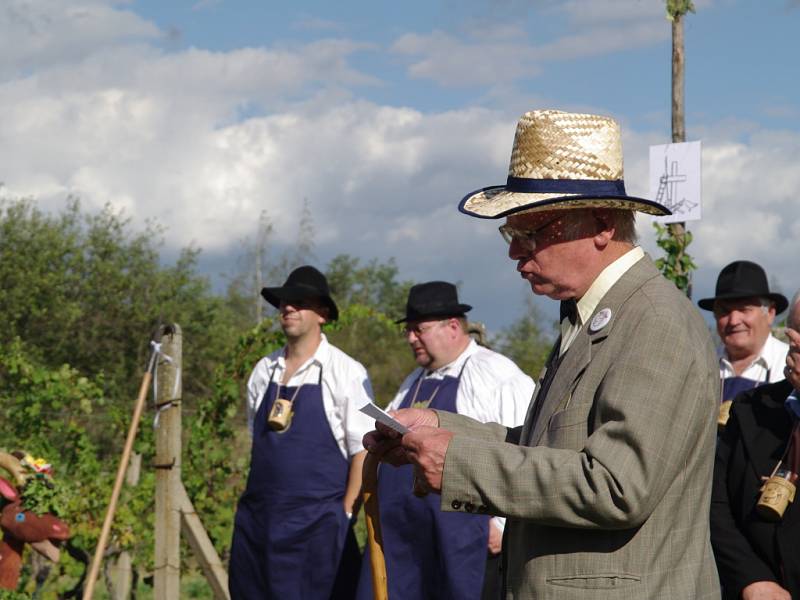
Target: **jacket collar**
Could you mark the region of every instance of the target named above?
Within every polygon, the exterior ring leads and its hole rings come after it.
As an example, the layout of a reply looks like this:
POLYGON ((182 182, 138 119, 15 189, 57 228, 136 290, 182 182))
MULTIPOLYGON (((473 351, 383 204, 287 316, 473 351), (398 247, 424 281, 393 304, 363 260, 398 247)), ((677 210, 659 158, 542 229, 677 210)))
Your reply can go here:
MULTIPOLYGON (((547 428, 549 418, 559 407, 566 395, 573 387, 591 361, 596 345, 603 341, 613 330, 621 307, 646 281, 661 276, 649 256, 645 255, 622 276, 597 304, 588 323, 583 326, 558 365, 558 370, 545 399, 538 398, 538 393, 535 402, 545 401, 530 438, 532 446, 538 444, 547 428)), ((556 360, 560 337, 548 361, 548 368, 552 368, 556 360)), ((523 441, 527 432, 523 431, 523 441)))

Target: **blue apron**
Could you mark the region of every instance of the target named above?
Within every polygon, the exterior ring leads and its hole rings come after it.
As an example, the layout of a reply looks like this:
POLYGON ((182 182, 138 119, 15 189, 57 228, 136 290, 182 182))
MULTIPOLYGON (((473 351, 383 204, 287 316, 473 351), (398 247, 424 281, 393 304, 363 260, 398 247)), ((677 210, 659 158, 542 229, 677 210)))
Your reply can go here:
POLYGON ((759 381, 739 376, 735 376, 727 377, 722 379, 722 388, 721 393, 722 397, 722 401, 732 400, 740 393, 768 383, 771 371, 767 370, 765 381, 759 381))
POLYGON ((333 436, 323 408, 321 378, 314 384, 303 384, 297 392, 293 405, 294 414, 289 429, 278 434, 267 425, 268 415, 279 390, 282 398, 291 399, 297 388, 280 386, 271 380, 255 416, 250 469, 246 488, 239 502, 235 519, 229 571, 229 588, 233 600, 297 600, 340 598, 352 598, 353 591, 341 592, 349 580, 353 589, 360 567, 357 544, 342 504, 348 475, 349 466, 333 436))
MULTIPOLYGON (((397 468, 382 465, 379 471, 378 496, 389 595, 389 600, 480 600, 487 556, 489 516, 440 511, 441 495, 432 493, 421 499, 412 494, 413 468, 410 464, 397 468)), ((456 412, 456 398, 461 372, 457 377, 418 380, 409 390, 399 408, 406 408, 421 403, 440 410, 456 412)), ((363 560, 357 595, 358 600, 372 600, 372 577, 368 551, 363 560)))

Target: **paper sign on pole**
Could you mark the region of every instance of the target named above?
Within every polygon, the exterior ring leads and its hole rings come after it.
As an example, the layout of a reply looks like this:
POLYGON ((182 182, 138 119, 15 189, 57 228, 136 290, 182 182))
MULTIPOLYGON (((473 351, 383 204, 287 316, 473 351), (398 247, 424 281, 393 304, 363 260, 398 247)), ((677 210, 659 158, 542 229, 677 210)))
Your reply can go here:
POLYGON ((654 219, 662 223, 670 223, 697 220, 701 219, 701 141, 695 141, 651 146, 649 151, 650 191, 650 198, 669 208, 673 215, 654 219))

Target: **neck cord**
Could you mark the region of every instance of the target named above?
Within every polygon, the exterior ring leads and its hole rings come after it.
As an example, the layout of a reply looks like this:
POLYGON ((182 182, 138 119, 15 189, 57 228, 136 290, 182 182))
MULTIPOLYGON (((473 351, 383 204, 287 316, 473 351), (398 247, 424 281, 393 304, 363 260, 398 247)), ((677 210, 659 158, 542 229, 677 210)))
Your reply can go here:
MULTIPOLYGON (((410 407, 414 407, 419 390, 423 379, 424 371, 423 371, 418 378, 416 387, 410 403, 410 407)), ((444 379, 441 379, 434 390, 430 397, 425 403, 426 407, 430 405, 437 393, 444 379)))

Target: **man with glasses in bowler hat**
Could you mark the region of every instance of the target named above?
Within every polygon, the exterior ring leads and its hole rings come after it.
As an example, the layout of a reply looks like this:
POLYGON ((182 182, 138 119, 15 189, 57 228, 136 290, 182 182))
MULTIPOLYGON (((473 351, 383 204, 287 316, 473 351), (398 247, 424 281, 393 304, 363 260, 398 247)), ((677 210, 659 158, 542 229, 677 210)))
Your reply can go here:
POLYGON ((524 114, 518 125, 506 184, 475 191, 461 200, 460 211, 481 218, 503 218, 500 232, 509 243, 508 254, 534 293, 561 302, 561 331, 537 386, 537 393, 522 428, 486 424, 444 411, 408 409, 394 416, 412 431, 402 436, 381 424, 365 437, 365 447, 393 464, 411 463, 429 491, 438 492, 442 510, 461 514, 468 506, 479 512, 507 517, 503 541, 505 599, 568 600, 719 600, 719 582, 709 539, 709 509, 719 387, 714 346, 706 324, 686 297, 664 277, 636 243, 634 211, 664 216, 670 210, 653 201, 628 195, 624 188, 619 126, 608 117, 543 110, 524 114))
POLYGON ((770 292, 765 271, 757 264, 743 259, 731 263, 722 269, 717 279, 715 297, 700 299, 697 304, 703 309, 713 311, 721 344, 719 351, 719 370, 722 383, 721 400, 718 423, 721 428, 727 423, 732 400, 740 393, 760 385, 776 382, 783 378, 783 369, 789 346, 771 335, 771 327, 777 314, 782 313, 788 306, 788 299, 781 294, 770 292))
MULTIPOLYGON (((419 497, 413 492, 414 480, 411 465, 396 469, 382 465, 378 480, 378 498, 388 585, 389 598, 413 598, 417 600, 480 600, 483 587, 491 599, 499 594, 499 555, 504 520, 487 514, 471 504, 462 513, 442 512, 436 496, 419 497)), ((472 307, 459 302, 455 285, 441 280, 414 285, 409 291, 405 316, 397 322, 405 324, 404 333, 418 366, 404 381, 388 409, 423 407, 465 415, 482 422, 493 422, 510 427, 522 423, 534 389, 533 381, 508 358, 476 343, 469 335, 466 314, 472 307)), ((364 557, 357 599, 372 599, 370 561, 364 557)))
POLYGON ((282 287, 265 287, 261 292, 266 301, 279 310, 280 325, 286 337, 286 346, 259 360, 248 381, 248 421, 252 435, 251 462, 247 485, 237 507, 229 570, 229 586, 232 600, 345 599, 353 597, 360 567, 360 557, 351 522, 361 485, 361 473, 365 453, 360 441, 373 422, 358 409, 374 398, 367 373, 362 365, 330 344, 321 330, 323 324, 338 319, 338 309, 330 294, 326 277, 311 265, 294 269, 282 287))

